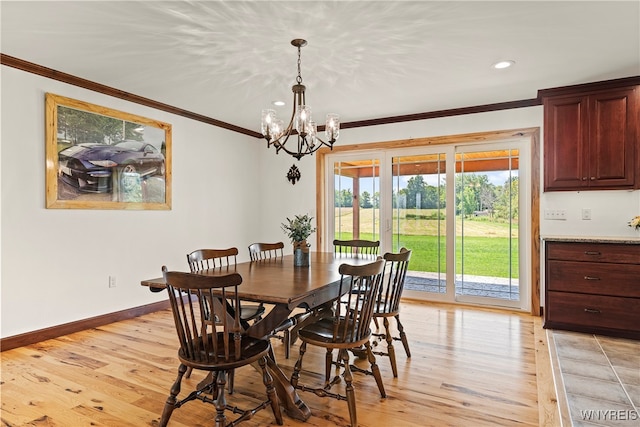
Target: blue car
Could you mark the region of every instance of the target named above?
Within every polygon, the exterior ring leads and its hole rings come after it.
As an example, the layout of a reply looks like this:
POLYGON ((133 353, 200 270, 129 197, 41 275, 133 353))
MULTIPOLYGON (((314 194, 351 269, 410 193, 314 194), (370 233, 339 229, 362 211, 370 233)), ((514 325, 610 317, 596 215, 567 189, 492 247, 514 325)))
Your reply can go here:
POLYGON ((72 146, 59 152, 59 176, 64 182, 81 191, 86 192, 103 193, 112 191, 112 178, 115 171, 122 173, 139 174, 141 178, 153 175, 165 175, 165 157, 157 148, 150 144, 142 141, 125 140, 112 145, 93 143, 84 143, 72 146))

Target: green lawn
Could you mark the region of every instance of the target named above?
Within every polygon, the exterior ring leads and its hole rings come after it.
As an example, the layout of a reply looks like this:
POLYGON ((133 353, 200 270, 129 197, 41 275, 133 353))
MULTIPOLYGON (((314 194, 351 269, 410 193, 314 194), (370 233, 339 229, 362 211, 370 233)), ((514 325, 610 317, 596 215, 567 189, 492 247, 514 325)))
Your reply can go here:
MULTIPOLYGON (((464 251, 464 274, 495 277, 518 278, 518 239, 517 226, 511 229, 507 223, 490 221, 486 218, 465 219, 464 225, 465 235, 464 243, 457 237, 456 246, 456 270, 460 272, 463 249, 464 251), (509 253, 509 232, 511 232, 512 254, 509 253), (512 272, 509 271, 510 254, 512 261, 512 272)), ((444 229, 440 230, 441 236, 439 242, 437 236, 437 220, 420 219, 402 220, 400 237, 394 236, 394 251, 403 246, 414 251, 409 266, 410 270, 430 272, 446 272, 446 261, 444 229)), ((360 218, 361 227, 360 238, 370 240, 378 240, 380 236, 363 231, 373 229, 373 209, 361 209, 360 218)), ((352 239, 351 226, 343 227, 343 231, 338 238, 345 239, 352 239)), ((351 215, 350 209, 341 208, 342 223, 349 225, 347 218, 351 215)), ((457 228, 461 226, 462 221, 458 220, 457 228)), ((379 218, 377 211, 375 217, 379 218)), ((441 227, 445 224, 442 220, 441 227)))

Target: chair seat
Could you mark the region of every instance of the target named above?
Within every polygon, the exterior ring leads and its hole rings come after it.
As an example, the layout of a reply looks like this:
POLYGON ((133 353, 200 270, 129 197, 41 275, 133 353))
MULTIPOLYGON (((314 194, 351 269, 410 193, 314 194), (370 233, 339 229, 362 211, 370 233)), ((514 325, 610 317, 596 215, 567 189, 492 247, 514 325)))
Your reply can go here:
MULTIPOLYGON (((350 330, 357 329, 357 324, 355 328, 345 328, 344 326, 346 321, 344 317, 340 317, 338 329, 340 332, 339 336, 334 335, 335 325, 335 317, 326 317, 303 327, 298 332, 298 336, 304 341, 317 345, 321 345, 325 347, 342 348, 349 348, 360 345, 366 341, 368 341, 371 330, 369 329, 366 337, 359 340, 355 340, 350 337, 345 337, 340 334, 346 329, 350 330)), ((349 325, 353 324, 353 320, 349 320, 349 325)))
MULTIPOLYGON (((182 348, 179 349, 178 356, 181 362, 187 366, 197 369, 208 370, 229 370, 255 362, 263 356, 269 351, 270 345, 269 341, 265 339, 255 338, 246 335, 241 337, 240 344, 242 358, 237 359, 230 353, 228 362, 224 360, 224 354, 223 333, 217 333, 218 347, 218 352, 219 358, 214 367, 212 364, 213 354, 208 356, 202 351, 197 354, 198 358, 194 357, 188 357, 184 352, 182 348)), ((233 335, 230 334, 228 338, 232 348, 234 347, 233 342, 233 335)))

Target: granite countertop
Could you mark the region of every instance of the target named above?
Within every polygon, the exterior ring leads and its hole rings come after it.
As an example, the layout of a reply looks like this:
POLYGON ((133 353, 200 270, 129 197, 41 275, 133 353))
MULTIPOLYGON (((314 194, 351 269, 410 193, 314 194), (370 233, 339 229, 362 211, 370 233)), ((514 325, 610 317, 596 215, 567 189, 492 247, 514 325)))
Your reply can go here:
POLYGON ((640 237, 618 237, 596 236, 568 236, 548 235, 546 236, 541 236, 541 240, 545 241, 562 242, 587 243, 620 243, 625 244, 640 245, 640 237))

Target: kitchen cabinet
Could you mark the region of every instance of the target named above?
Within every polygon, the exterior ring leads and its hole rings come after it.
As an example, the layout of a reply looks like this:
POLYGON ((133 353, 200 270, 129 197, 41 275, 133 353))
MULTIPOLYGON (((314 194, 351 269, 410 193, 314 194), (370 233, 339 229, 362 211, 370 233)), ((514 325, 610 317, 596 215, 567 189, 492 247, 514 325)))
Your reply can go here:
POLYGON ((586 241, 582 242, 545 241, 545 289, 544 328, 561 329, 640 339, 640 240, 636 244, 586 241))
POLYGON ((618 81, 610 87, 603 83, 553 89, 540 90, 539 95, 543 98, 544 112, 544 191, 575 190, 627 189, 637 188, 640 183, 640 147, 638 137, 640 85, 628 83, 639 79, 626 79, 622 82, 618 81))

